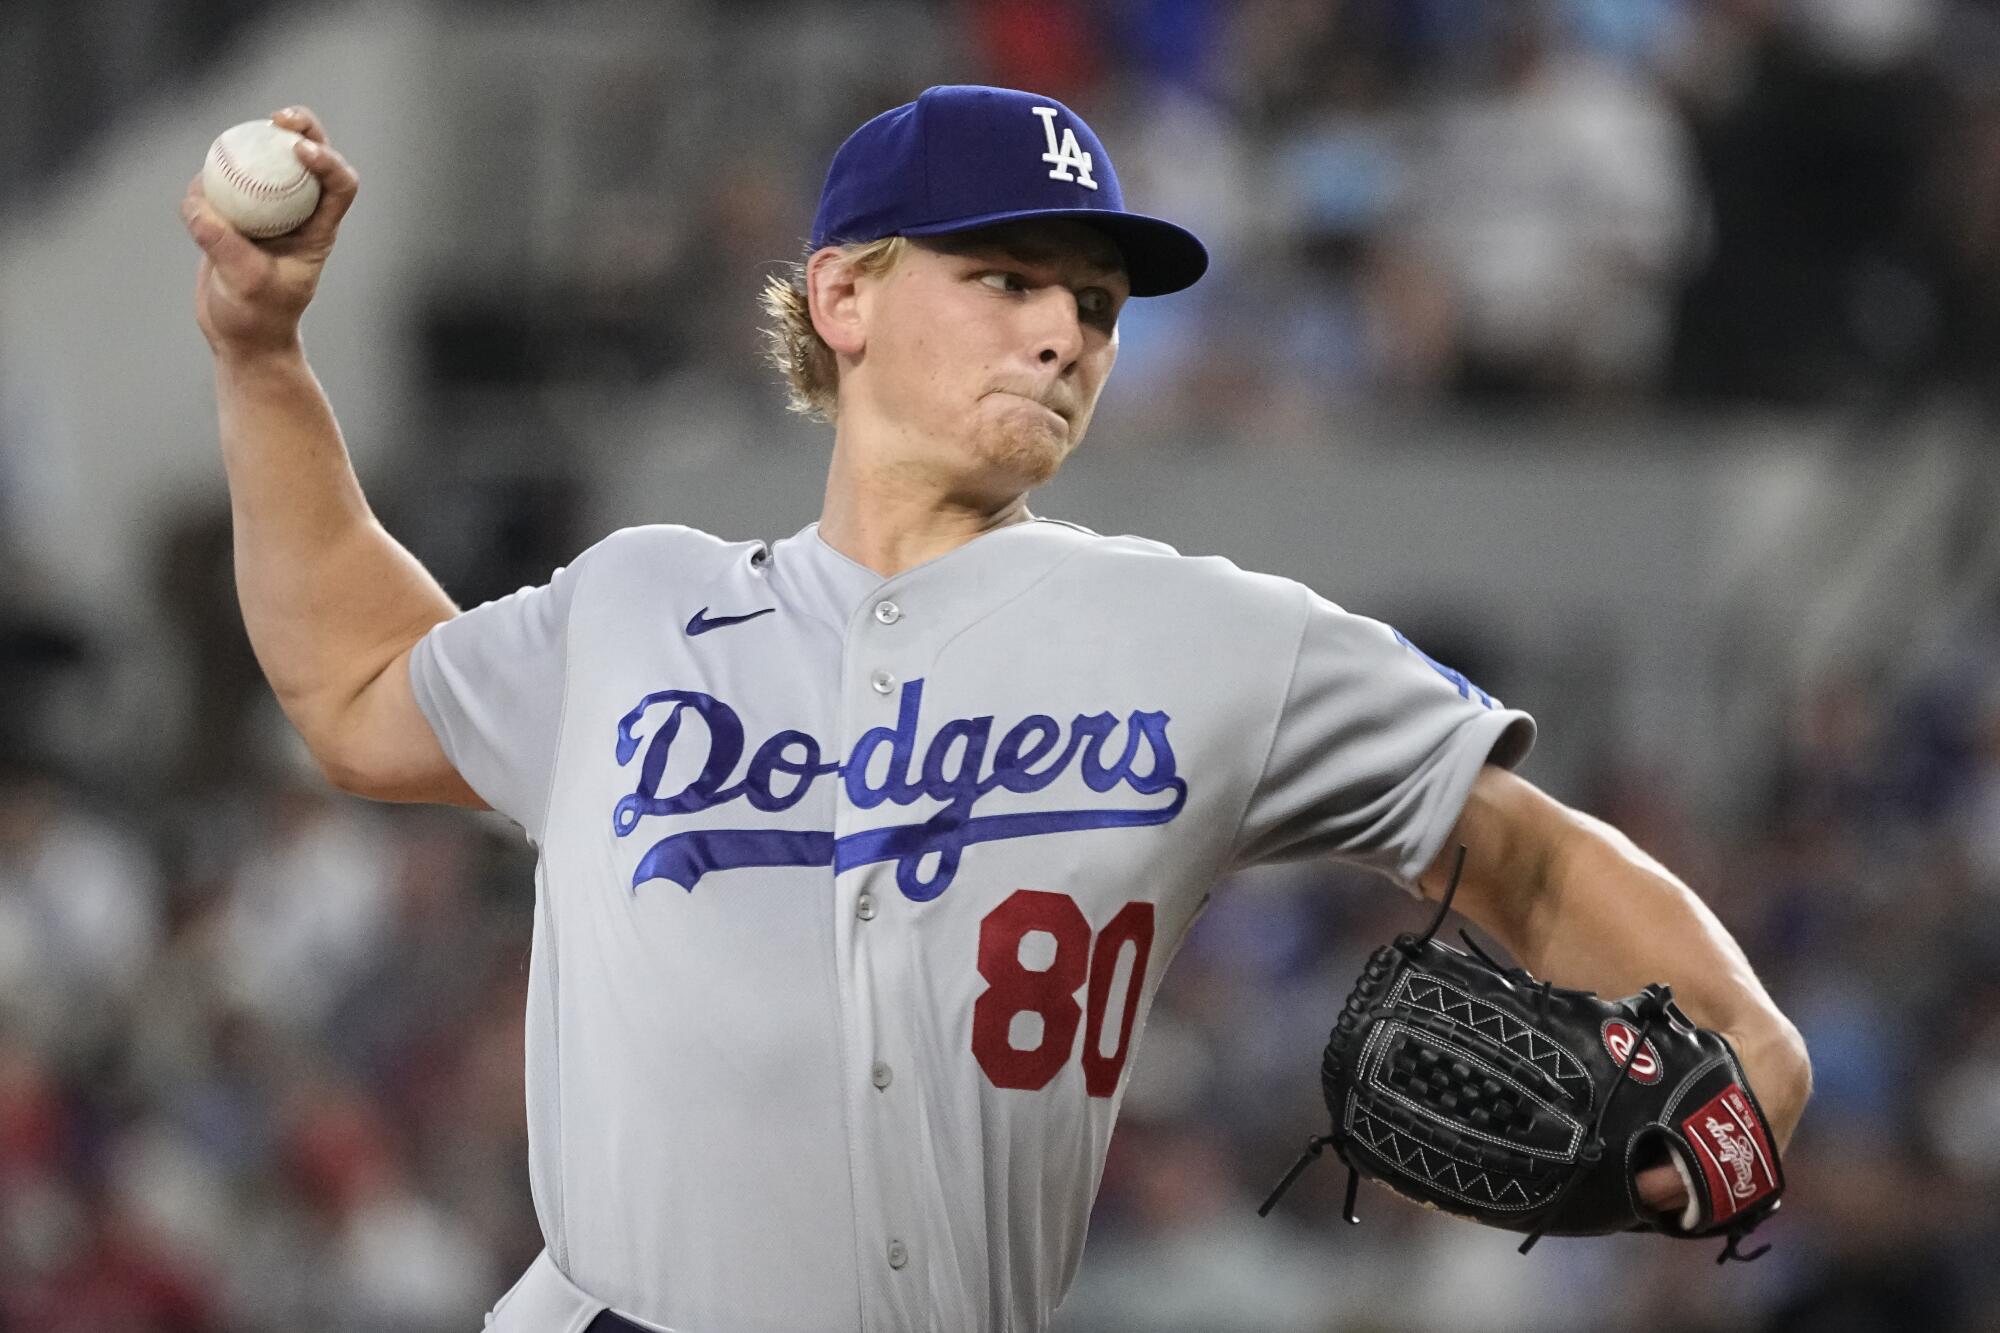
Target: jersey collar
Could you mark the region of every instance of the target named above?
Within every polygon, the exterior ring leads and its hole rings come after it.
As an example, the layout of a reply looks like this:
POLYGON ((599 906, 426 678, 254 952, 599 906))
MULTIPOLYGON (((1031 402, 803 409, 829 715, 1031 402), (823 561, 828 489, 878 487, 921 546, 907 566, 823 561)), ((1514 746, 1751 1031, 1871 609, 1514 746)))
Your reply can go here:
POLYGON ((934 629, 949 634, 969 626, 1038 582, 1062 562, 1099 538, 1090 530, 1058 520, 1037 518, 992 530, 926 562, 887 579, 831 547, 820 535, 817 521, 773 545, 770 569, 784 596, 845 632, 854 617, 869 612, 877 600, 894 599, 905 603, 904 610, 919 611, 934 629))

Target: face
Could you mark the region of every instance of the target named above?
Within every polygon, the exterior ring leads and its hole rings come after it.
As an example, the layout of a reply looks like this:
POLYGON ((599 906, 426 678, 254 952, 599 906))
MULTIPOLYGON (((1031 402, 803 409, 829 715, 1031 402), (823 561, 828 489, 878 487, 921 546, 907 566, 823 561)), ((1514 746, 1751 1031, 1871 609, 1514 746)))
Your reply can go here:
POLYGON ((899 465, 945 474, 946 484, 966 492, 1011 498, 1049 479, 1083 437, 1117 352, 1117 316, 1130 291, 1120 252, 1102 233, 1068 220, 1041 220, 917 242, 886 274, 854 279, 851 313, 858 352, 843 358, 840 425, 871 435, 899 454, 899 465))

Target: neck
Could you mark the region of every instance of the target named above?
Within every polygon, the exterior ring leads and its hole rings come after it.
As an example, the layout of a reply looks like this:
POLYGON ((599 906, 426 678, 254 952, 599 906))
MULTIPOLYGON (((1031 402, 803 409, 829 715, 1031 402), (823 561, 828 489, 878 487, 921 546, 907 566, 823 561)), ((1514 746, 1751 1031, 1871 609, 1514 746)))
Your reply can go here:
POLYGON ((992 530, 1031 520, 1025 492, 986 494, 910 466, 866 458, 846 437, 837 434, 818 533, 831 548, 887 578, 940 556, 992 530))

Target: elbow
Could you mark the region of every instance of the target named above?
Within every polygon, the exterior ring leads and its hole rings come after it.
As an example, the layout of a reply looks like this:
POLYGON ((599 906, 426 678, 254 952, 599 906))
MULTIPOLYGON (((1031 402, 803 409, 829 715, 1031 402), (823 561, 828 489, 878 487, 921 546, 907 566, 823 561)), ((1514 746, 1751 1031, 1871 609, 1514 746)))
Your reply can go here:
POLYGON ((338 728, 326 725, 311 725, 303 718, 294 718, 295 726, 321 775, 330 786, 345 794, 371 799, 384 799, 388 789, 393 785, 382 771, 378 758, 356 742, 352 736, 338 728))
POLYGON ((364 797, 372 797, 375 784, 367 768, 351 750, 329 737, 312 735, 301 728, 300 733, 321 775, 330 786, 345 794, 364 797))
POLYGON ((307 695, 278 694, 280 704, 325 781, 342 793, 372 799, 388 799, 395 785, 396 746, 384 745, 379 725, 371 731, 371 717, 363 691, 343 690, 307 695))
POLYGON ((396 766, 397 756, 348 745, 327 744, 311 747, 316 764, 327 782, 342 793, 374 801, 397 802, 425 799, 423 787, 406 771, 396 766))
POLYGON ((332 787, 345 794, 367 798, 375 798, 378 787, 366 770, 347 761, 337 754, 314 747, 312 753, 320 773, 332 787))
POLYGON ((484 810, 488 805, 446 765, 424 766, 421 756, 406 746, 324 741, 308 746, 322 775, 330 785, 344 794, 373 801, 395 803, 440 803, 484 810))
POLYGON ((292 730, 324 780, 335 789, 351 794, 363 794, 354 785, 364 781, 340 735, 337 716, 308 697, 291 694, 274 686, 277 701, 292 730))

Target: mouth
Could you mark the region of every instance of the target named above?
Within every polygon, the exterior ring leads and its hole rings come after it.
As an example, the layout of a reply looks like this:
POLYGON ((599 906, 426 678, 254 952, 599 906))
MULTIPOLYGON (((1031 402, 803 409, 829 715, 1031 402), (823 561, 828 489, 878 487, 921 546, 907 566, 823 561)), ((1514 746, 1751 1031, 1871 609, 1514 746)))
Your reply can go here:
POLYGON ((1065 429, 1069 428, 1071 421, 1069 414, 1033 395, 1009 390, 994 390, 993 393, 1018 399, 1036 406, 1044 412, 1060 421, 1065 429))

